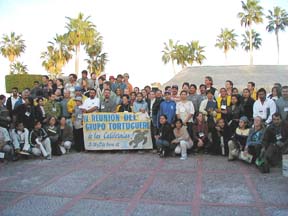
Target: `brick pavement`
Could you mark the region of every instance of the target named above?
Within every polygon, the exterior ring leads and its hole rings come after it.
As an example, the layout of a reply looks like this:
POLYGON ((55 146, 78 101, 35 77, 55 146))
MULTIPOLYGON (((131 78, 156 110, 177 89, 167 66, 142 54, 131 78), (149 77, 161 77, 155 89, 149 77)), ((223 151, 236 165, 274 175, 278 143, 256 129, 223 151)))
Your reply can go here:
POLYGON ((5 164, 0 164, 0 215, 22 216, 31 215, 53 215, 57 216, 68 215, 98 215, 102 216, 109 215, 151 215, 164 216, 187 215, 192 216, 205 215, 222 216, 229 215, 250 216, 263 215, 288 216, 288 178, 282 177, 280 168, 273 168, 270 174, 260 174, 257 169, 239 161, 227 162, 226 158, 219 156, 199 155, 195 156, 190 155, 187 161, 180 161, 178 157, 163 159, 152 153, 139 154, 135 153, 92 153, 72 153, 59 157, 55 157, 50 161, 38 159, 22 160, 5 164))

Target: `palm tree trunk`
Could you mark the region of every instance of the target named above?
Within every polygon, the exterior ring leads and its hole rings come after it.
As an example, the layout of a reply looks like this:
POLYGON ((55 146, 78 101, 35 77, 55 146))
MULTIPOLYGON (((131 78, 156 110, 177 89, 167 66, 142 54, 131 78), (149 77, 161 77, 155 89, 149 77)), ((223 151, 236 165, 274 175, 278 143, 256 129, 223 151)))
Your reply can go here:
POLYGON ((79 59, 80 55, 79 57, 80 53, 80 44, 76 46, 76 50, 75 65, 75 73, 78 77, 79 67, 79 59))
POLYGON ((250 24, 249 29, 249 45, 250 59, 250 65, 253 65, 253 52, 252 37, 252 27, 250 24))
POLYGON ((174 66, 174 61, 172 59, 172 63, 174 74, 175 75, 176 75, 175 64, 174 66))
POLYGON ((280 54, 279 38, 279 35, 277 29, 275 32, 276 36, 277 48, 277 56, 278 54, 277 60, 277 64, 279 64, 280 54))
POLYGON ((226 66, 228 63, 227 56, 227 52, 225 50, 224 52, 225 56, 225 60, 226 66))

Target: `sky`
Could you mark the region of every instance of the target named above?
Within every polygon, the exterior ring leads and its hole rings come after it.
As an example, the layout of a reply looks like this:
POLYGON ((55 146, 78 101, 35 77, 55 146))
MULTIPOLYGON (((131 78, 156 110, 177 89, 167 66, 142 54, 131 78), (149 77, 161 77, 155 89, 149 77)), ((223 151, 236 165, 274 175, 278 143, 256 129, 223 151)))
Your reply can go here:
MULTIPOLYGON (((171 39, 180 43, 185 44, 193 40, 199 40, 201 46, 205 46, 205 55, 207 59, 203 64, 204 66, 217 65, 249 65, 249 55, 240 46, 235 50, 229 51, 226 62, 223 51, 215 47, 216 39, 223 28, 235 29, 240 44, 245 28, 240 26, 240 21, 237 17, 237 13, 242 11, 240 0, 149 0, 36 0, 0 0, 0 37, 13 31, 17 34, 22 34, 26 45, 26 51, 18 60, 28 66, 30 74, 48 74, 41 65, 40 53, 44 50, 56 34, 62 34, 66 32, 65 25, 67 21, 67 17, 76 18, 80 11, 86 16, 91 16, 90 20, 96 25, 97 29, 103 37, 103 51, 108 53, 108 61, 105 71, 108 76, 126 73, 130 73, 130 81, 135 86, 143 87, 154 82, 164 83, 173 77, 173 69, 171 64, 164 65, 161 59, 164 43, 171 39)), ((266 32, 267 19, 264 19, 264 23, 252 27, 261 34, 262 46, 260 50, 254 52, 254 65, 260 65, 267 64, 272 65, 277 63, 277 52, 275 34, 266 32)), ((280 32, 280 64, 288 64, 288 32, 280 32)), ((276 5, 288 10, 288 0, 260 0, 265 14, 276 5)), ((4 77, 8 74, 9 66, 9 61, 0 55, 0 92, 4 92, 4 77)), ((67 75, 74 72, 74 57, 63 69, 64 74, 67 75)), ((80 71, 87 68, 85 60, 86 54, 81 49, 80 58, 80 71)), ((179 65, 177 72, 182 69, 179 65)))

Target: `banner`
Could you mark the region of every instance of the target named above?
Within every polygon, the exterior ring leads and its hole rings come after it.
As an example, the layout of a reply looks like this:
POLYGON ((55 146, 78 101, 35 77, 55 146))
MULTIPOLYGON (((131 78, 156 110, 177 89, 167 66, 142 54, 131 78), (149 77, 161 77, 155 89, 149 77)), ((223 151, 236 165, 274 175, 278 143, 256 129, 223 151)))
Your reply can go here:
POLYGON ((83 122, 84 140, 86 150, 110 150, 141 149, 152 149, 152 145, 150 127, 150 119, 148 119, 140 113, 96 113, 84 114, 83 118, 83 122))

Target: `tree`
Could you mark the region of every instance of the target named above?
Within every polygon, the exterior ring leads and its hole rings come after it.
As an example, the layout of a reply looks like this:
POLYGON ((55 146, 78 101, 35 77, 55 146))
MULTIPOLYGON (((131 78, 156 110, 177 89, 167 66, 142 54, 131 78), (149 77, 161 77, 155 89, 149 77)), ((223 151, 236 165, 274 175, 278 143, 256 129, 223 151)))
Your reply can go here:
MULTIPOLYGON (((255 47, 256 50, 260 49, 261 43, 262 43, 262 39, 260 38, 260 34, 256 32, 253 29, 252 34, 252 52, 255 47)), ((250 50, 250 44, 251 44, 249 40, 251 39, 249 38, 251 38, 249 34, 251 33, 248 31, 246 31, 245 34, 242 34, 243 40, 241 43, 242 48, 247 52, 250 50)))
POLYGON ((164 63, 165 64, 169 63, 171 61, 173 68, 174 74, 176 74, 176 72, 174 62, 176 60, 175 57, 176 53, 176 49, 178 42, 178 41, 174 44, 173 40, 171 39, 170 38, 168 44, 166 43, 164 43, 164 50, 162 51, 163 55, 162 56, 162 60, 164 63))
POLYGON ((271 10, 268 11, 269 15, 265 17, 268 19, 268 25, 266 26, 266 30, 269 32, 275 32, 277 47, 277 52, 278 56, 277 61, 279 65, 279 46, 280 48, 279 41, 279 31, 285 31, 285 27, 288 26, 288 16, 287 12, 283 9, 279 7, 274 7, 273 13, 271 10))
POLYGON ((42 66, 50 73, 52 77, 56 77, 60 75, 62 71, 63 66, 67 64, 72 57, 71 53, 69 51, 69 46, 67 46, 67 42, 65 36, 63 35, 57 35, 57 33, 55 39, 54 37, 54 42, 48 42, 49 44, 47 47, 47 51, 41 53, 41 59, 43 59, 42 66))
POLYGON ((237 39, 236 41, 237 34, 234 33, 234 29, 229 30, 228 28, 224 28, 226 29, 221 29, 221 34, 218 35, 217 38, 215 46, 216 47, 220 48, 218 49, 223 49, 225 56, 226 61, 227 59, 227 54, 230 49, 234 49, 238 46, 237 39))
POLYGON ((64 35, 68 38, 67 39, 70 46, 71 45, 76 54, 75 63, 75 71, 76 75, 78 75, 79 69, 79 63, 80 47, 81 45, 85 45, 90 46, 88 45, 93 45, 96 33, 96 27, 90 20, 89 22, 90 16, 84 18, 84 14, 80 13, 79 13, 78 17, 75 19, 69 17, 65 17, 67 18, 69 22, 65 24, 67 29, 68 29, 68 33, 64 35))
POLYGON ((242 8, 244 12, 239 12, 238 14, 238 18, 240 18, 241 22, 241 26, 245 25, 245 29, 247 27, 249 28, 249 32, 250 40, 249 38, 250 44, 249 43, 250 58, 250 65, 253 65, 253 55, 252 38, 252 24, 255 23, 255 24, 262 23, 263 21, 263 15, 264 15, 262 11, 264 9, 259 5, 259 1, 257 0, 247 0, 246 4, 242 1, 241 0, 242 6, 242 8))
POLYGON ((10 61, 10 73, 12 73, 12 65, 17 57, 18 57, 23 53, 24 53, 26 47, 25 42, 22 38, 22 35, 16 35, 15 32, 11 32, 10 35, 4 34, 1 43, 0 41, 1 48, 0 46, 1 54, 10 61))
POLYGON ((22 63, 18 61, 17 62, 12 64, 11 67, 11 74, 26 74, 28 73, 28 69, 26 64, 25 66, 23 62, 22 63))
POLYGON ((206 58, 203 53, 205 52, 204 49, 205 47, 199 45, 199 41, 192 41, 189 43, 187 43, 187 58, 186 60, 188 64, 193 65, 194 61, 195 62, 199 64, 202 65, 203 62, 206 58))
POLYGON ((175 53, 175 57, 174 57, 176 61, 177 65, 181 65, 182 69, 184 69, 187 65, 187 59, 189 54, 188 53, 189 51, 187 46, 183 45, 179 44, 181 45, 177 45, 176 48, 175 53))

